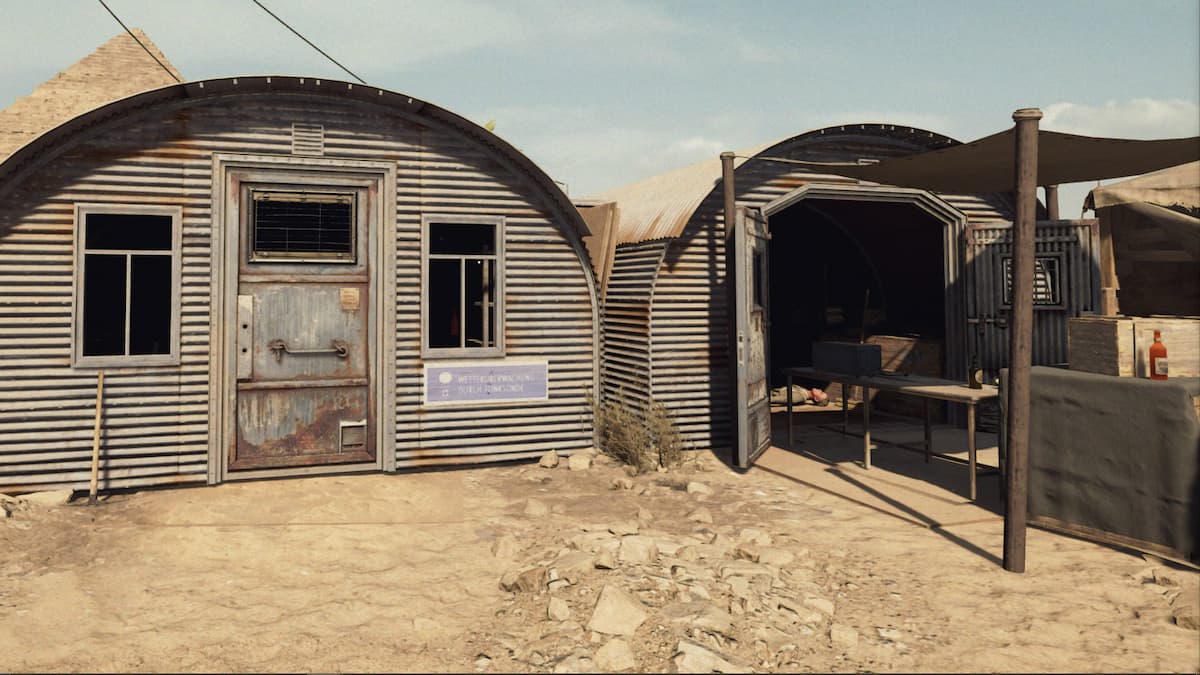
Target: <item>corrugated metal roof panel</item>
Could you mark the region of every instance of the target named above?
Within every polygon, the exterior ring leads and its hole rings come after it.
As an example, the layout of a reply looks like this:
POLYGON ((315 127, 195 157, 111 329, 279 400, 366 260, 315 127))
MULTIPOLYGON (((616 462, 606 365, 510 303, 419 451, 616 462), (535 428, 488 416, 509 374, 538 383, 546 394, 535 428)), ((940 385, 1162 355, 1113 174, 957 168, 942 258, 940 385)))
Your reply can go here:
MULTIPOLYGON (((701 202, 721 181, 721 163, 719 158, 713 158, 596 195, 597 200, 618 202, 620 210, 620 220, 617 227, 616 244, 631 243, 677 237, 701 202)), ((735 169, 743 163, 774 144, 770 143, 736 152, 735 169)))

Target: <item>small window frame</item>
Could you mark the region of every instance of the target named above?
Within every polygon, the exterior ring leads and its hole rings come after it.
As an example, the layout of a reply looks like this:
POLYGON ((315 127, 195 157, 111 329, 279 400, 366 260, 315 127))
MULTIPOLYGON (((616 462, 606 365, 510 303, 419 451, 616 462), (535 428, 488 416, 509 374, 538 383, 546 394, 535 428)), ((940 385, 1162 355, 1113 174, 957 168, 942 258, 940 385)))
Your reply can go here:
MULTIPOLYGON (((421 354, 423 358, 439 359, 462 358, 493 358, 505 356, 505 292, 506 288, 505 267, 505 218, 500 216, 443 214, 425 214, 421 219, 420 301, 421 321, 420 326, 421 354), (431 347, 429 343, 429 261, 439 256, 430 254, 430 226, 436 224, 484 224, 493 225, 495 229, 495 296, 492 303, 495 309, 494 342, 493 347, 431 347)), ((474 257, 464 253, 462 257, 474 257)))
MULTIPOLYGON (((72 359, 74 368, 109 368, 180 365, 180 353, 182 282, 182 206, 127 204, 77 203, 75 207, 72 326, 72 359), (171 256, 171 311, 169 330, 170 351, 162 354, 83 355, 83 315, 86 290, 84 286, 86 257, 86 229, 87 217, 93 214, 168 216, 172 222, 171 248, 169 252, 133 251, 125 255, 154 255, 171 256)), ((129 298, 126 294, 126 317, 125 336, 127 346, 129 341, 129 298)))
POLYGON ((359 197, 357 191, 325 186, 277 187, 262 185, 247 186, 247 217, 246 232, 247 263, 289 264, 300 263, 319 264, 333 264, 354 266, 358 264, 359 197), (259 195, 280 195, 289 194, 323 196, 329 200, 344 199, 350 204, 349 253, 295 252, 283 252, 259 251, 257 247, 257 226, 255 205, 259 195))
MULTIPOLYGON (((1064 294, 1064 277, 1067 273, 1067 261, 1063 252, 1052 252, 1035 254, 1033 310, 1064 310, 1067 306, 1064 294), (1054 302, 1048 302, 1043 298, 1039 298, 1037 293, 1038 269, 1041 265, 1046 271, 1046 277, 1050 284, 1049 291, 1054 302)), ((1013 255, 1004 253, 1001 257, 999 268, 1000 309, 1011 310, 1012 267, 1013 255)))

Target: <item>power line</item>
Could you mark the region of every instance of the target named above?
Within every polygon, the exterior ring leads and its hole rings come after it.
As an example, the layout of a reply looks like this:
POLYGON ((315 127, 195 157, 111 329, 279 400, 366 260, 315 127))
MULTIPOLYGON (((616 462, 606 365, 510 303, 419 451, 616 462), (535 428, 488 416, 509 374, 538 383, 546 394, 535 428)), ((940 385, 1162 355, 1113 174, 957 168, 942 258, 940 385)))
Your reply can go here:
POLYGON ((362 84, 367 84, 366 81, 351 71, 313 43, 266 7, 258 0, 251 0, 258 6, 278 22, 314 49, 331 62, 362 84))
POLYGON ((126 25, 110 7, 102 0, 97 0, 104 8, 121 26, 132 39, 166 72, 177 82, 181 82, 180 78, 151 51, 126 25))

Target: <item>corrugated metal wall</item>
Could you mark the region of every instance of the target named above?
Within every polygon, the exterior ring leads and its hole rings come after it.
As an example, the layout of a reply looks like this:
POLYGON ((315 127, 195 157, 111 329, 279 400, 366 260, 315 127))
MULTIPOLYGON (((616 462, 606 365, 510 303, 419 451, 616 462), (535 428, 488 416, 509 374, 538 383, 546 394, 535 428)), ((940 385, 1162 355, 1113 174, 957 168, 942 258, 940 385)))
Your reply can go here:
MULTIPOLYGON (((725 295, 724 232, 720 181, 691 217, 682 235, 669 247, 656 286, 651 316, 653 353, 652 393, 670 407, 686 439, 697 448, 728 449, 730 441, 731 412, 728 349, 727 299, 725 295)), ((817 162, 853 161, 858 158, 910 154, 921 149, 913 138, 888 136, 888 130, 875 125, 860 134, 851 128, 844 136, 826 134, 801 136, 761 153, 765 156, 817 162)), ((846 179, 819 174, 800 165, 751 158, 735 171, 737 204, 759 208, 808 183, 854 183, 846 179)), ((995 221, 1009 217, 1008 201, 1003 196, 937 195, 972 220, 995 221)), ((947 262, 951 284, 958 283, 963 252, 960 245, 947 262)))
POLYGON ((603 391, 606 398, 612 400, 619 398, 646 403, 651 390, 650 374, 651 369, 650 310, 656 276, 666 247, 666 241, 655 241, 621 246, 617 248, 608 284, 603 323, 604 338, 603 355, 603 391))
POLYGON ((76 202, 171 204, 183 206, 182 363, 176 367, 106 369, 103 488, 205 480, 209 427, 210 277, 212 153, 223 152, 290 155, 293 122, 325 125, 325 157, 394 161, 398 164, 396 276, 396 454, 398 466, 490 460, 534 455, 551 447, 567 451, 592 445, 592 425, 584 394, 594 385, 595 311, 584 265, 563 230, 572 225, 552 219, 546 206, 531 200, 529 184, 482 146, 402 112, 330 98, 258 93, 152 110, 100 128, 18 186, 0 209, 0 486, 6 490, 86 485, 91 448, 96 373, 71 366, 73 208, 76 202), (507 217, 506 356, 548 359, 551 395, 547 402, 423 409, 419 340, 420 214, 477 213, 507 217))
MULTIPOLYGON (((1039 222, 1036 229, 1036 256, 1059 255, 1065 268, 1061 273, 1063 304, 1062 308, 1048 308, 1035 305, 1032 361, 1034 365, 1052 365, 1068 362, 1067 341, 1068 319, 1097 309, 1099 302, 1099 269, 1097 220, 1039 222)), ((1012 255, 1012 228, 1010 223, 985 223, 969 226, 967 236, 968 323, 978 342, 982 367, 989 382, 1008 364, 1009 332, 1007 327, 1008 309, 1003 305, 1003 259, 1012 255)))

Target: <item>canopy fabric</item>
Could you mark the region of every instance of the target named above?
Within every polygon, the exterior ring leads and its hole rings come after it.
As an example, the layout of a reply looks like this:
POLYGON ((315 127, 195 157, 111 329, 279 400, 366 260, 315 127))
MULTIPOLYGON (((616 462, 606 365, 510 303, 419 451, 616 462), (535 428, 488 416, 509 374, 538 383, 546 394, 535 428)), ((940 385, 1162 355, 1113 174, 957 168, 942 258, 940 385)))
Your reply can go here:
MULTIPOLYGON (((822 167, 830 172, 878 183, 944 192, 985 193, 1015 190, 1015 129, 1010 129, 969 143, 909 156, 888 159, 877 164, 822 167)), ((1053 185, 1131 176, 1200 160, 1200 137, 1157 140, 1137 140, 1098 138, 1048 131, 1038 131, 1038 185, 1053 185)))
POLYGON ((1120 206, 1152 223, 1161 229, 1179 249, 1186 251, 1190 254, 1193 260, 1200 261, 1200 219, 1155 204, 1135 202, 1120 206))
POLYGON ((1121 182, 1095 188, 1088 194, 1084 205, 1085 209, 1098 209, 1123 204, 1139 203, 1154 204, 1166 207, 1181 207, 1187 210, 1200 209, 1200 160, 1137 177, 1121 182))

